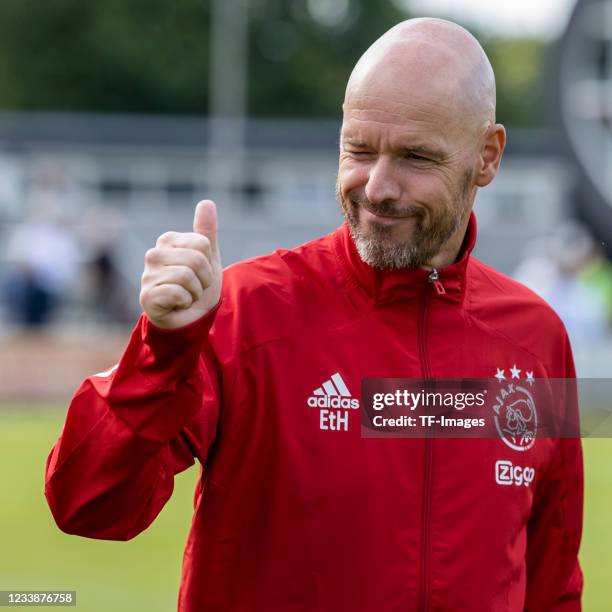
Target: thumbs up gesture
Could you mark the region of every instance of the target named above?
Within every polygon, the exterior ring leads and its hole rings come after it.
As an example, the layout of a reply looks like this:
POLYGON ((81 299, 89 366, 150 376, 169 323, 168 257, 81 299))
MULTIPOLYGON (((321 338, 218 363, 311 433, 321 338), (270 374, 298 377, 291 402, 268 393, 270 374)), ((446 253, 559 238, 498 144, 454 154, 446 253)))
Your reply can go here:
POLYGON ((145 253, 145 266, 141 281, 140 303, 151 323, 160 328, 172 329, 184 326, 200 318, 213 309, 220 299, 222 276, 222 269, 217 238, 217 216, 215 203, 210 200, 203 200, 196 205, 192 233, 167 232, 159 237, 155 247, 145 253))

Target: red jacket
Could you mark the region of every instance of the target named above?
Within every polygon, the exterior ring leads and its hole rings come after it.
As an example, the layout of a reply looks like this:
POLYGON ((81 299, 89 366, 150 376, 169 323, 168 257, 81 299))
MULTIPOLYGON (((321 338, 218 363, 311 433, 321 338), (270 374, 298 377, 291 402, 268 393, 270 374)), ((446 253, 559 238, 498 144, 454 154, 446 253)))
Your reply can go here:
POLYGON ((363 378, 490 378, 496 374, 558 378, 575 376, 570 346, 563 325, 550 308, 529 290, 469 256, 477 234, 473 215, 457 262, 439 271, 439 283, 431 283, 424 269, 379 272, 361 262, 346 227, 291 251, 281 251, 226 268, 220 306, 203 319, 178 330, 162 331, 142 316, 116 369, 86 379, 72 400, 64 429, 47 462, 46 497, 59 527, 69 533, 104 539, 130 539, 148 527, 172 493, 174 475, 199 461, 203 467, 195 498, 195 515, 185 551, 179 611, 288 612, 527 611, 579 611, 583 577, 577 559, 582 523, 583 471, 579 439, 540 439, 526 452, 515 451, 501 439, 363 439, 360 434, 359 411, 347 406, 336 422, 310 398, 326 396, 357 400, 363 378), (496 463, 501 460, 534 475, 524 487, 496 482, 496 463))

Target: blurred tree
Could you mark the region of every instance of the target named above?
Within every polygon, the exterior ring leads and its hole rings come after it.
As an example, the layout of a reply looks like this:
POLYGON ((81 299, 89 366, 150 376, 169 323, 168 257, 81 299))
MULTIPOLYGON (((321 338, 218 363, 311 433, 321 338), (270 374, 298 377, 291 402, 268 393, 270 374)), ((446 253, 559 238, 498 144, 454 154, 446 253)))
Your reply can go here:
POLYGON ((480 38, 494 68, 497 82, 497 116, 499 121, 507 125, 526 127, 540 126, 549 122, 551 113, 546 113, 545 108, 549 100, 548 86, 550 65, 549 58, 550 49, 544 41, 531 38, 509 39, 484 39, 480 38))
POLYGON ((208 46, 208 19, 207 2, 196 0, 169 2, 165 0, 70 0, 3 0, 0 4, 0 106, 4 109, 125 112, 199 112, 205 107, 208 46))
POLYGON ((252 39, 250 109, 255 115, 310 116, 339 116, 347 78, 355 62, 373 41, 391 26, 408 17, 390 0, 260 0, 259 4, 266 10, 254 11, 252 17, 252 39))
MULTIPOLYGON (((0 7, 0 108, 7 110, 34 110, 203 114, 207 112, 210 5, 209 0, 45 0, 2 0, 0 7)), ((390 26, 408 16, 393 0, 250 0, 249 113, 258 116, 287 116, 338 117, 346 80, 355 61, 370 43, 390 26)), ((510 125, 532 126, 541 123, 545 45, 537 40, 490 40, 484 42, 498 76, 499 119, 510 125)))

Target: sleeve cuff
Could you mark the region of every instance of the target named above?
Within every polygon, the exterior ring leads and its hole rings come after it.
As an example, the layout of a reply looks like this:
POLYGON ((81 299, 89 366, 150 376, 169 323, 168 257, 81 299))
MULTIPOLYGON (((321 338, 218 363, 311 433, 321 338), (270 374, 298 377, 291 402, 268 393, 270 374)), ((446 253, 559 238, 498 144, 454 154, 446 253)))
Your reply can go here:
POLYGON ((142 341, 153 349, 158 348, 162 350, 177 344, 197 342, 210 331, 221 304, 221 299, 213 309, 198 319, 186 325, 176 328, 161 328, 153 324, 148 318, 146 314, 142 314, 139 323, 141 331, 142 341))

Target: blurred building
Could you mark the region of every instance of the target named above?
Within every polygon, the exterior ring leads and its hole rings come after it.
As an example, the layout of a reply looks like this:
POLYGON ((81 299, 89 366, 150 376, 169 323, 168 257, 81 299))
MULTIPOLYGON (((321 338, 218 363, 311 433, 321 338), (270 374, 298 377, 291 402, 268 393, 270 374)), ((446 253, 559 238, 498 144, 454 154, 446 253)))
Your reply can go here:
MULTIPOLYGON (((195 204, 202 197, 216 200, 220 217, 220 241, 224 265, 279 248, 294 246, 334 229, 343 220, 334 196, 340 123, 336 121, 239 119, 239 125, 195 117, 30 113, 0 113, 0 244, 28 217, 39 169, 51 165, 61 173, 65 185, 64 221, 79 239, 88 277, 65 304, 59 320, 74 322, 106 321, 91 304, 107 310, 107 316, 129 322, 139 314, 138 293, 144 252, 153 245, 158 235, 170 229, 189 231, 195 204)), ((533 244, 544 244, 569 217, 580 218, 592 234, 601 253, 609 252, 612 233, 612 136, 610 131, 612 67, 609 24, 612 13, 612 0, 580 0, 557 48, 555 70, 556 96, 560 130, 511 130, 500 174, 492 184, 478 193, 476 208, 479 230, 476 256, 507 274, 514 273, 533 244)), ((610 343, 602 335, 602 359, 592 340, 576 349, 590 373, 602 373, 599 362, 612 363, 610 343)), ((0 286, 11 264, 0 252, 0 286)))
MULTIPOLYGON (((250 120, 247 124, 241 176, 220 177, 223 167, 236 168, 208 146, 209 123, 198 118, 75 115, 11 114, 0 116, 1 163, 12 169, 8 196, 0 202, 0 221, 4 230, 24 217, 28 179, 33 169, 49 158, 59 165, 83 201, 75 208, 72 222, 76 225, 86 223, 88 207, 104 205, 121 213, 123 221, 117 246, 120 250, 121 268, 127 283, 138 286, 144 252, 162 232, 172 228, 182 231, 190 229, 195 201, 210 197, 219 205, 222 254, 226 264, 282 247, 291 247, 333 229, 343 220, 334 196, 340 123, 333 121, 292 121, 250 120)), ((551 132, 511 132, 502 172, 492 185, 480 192, 476 203, 480 234, 477 255, 499 269, 510 273, 517 263, 521 245, 545 233, 569 213, 574 179, 572 168, 560 154, 559 139, 551 132)))

